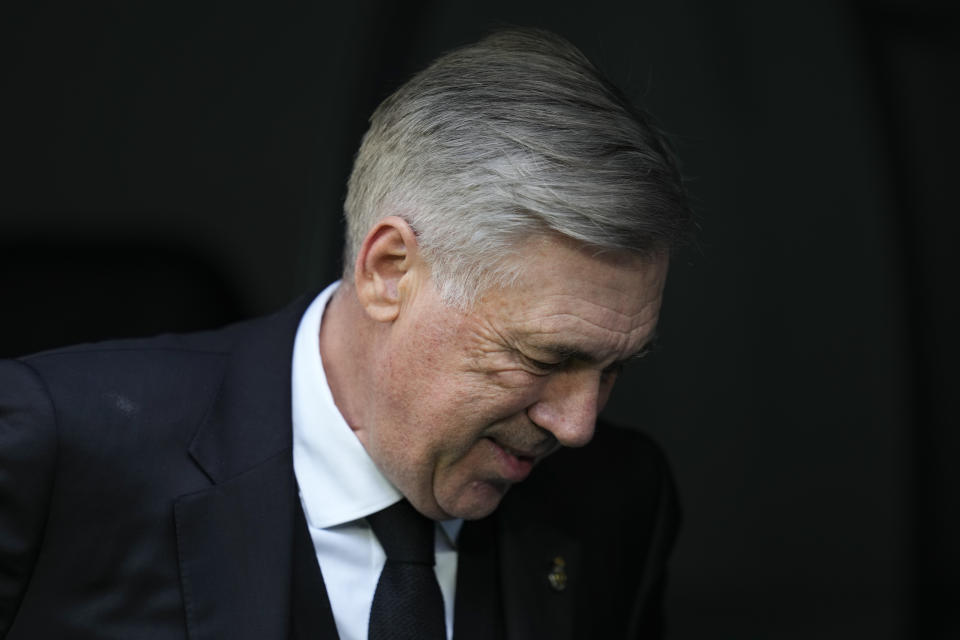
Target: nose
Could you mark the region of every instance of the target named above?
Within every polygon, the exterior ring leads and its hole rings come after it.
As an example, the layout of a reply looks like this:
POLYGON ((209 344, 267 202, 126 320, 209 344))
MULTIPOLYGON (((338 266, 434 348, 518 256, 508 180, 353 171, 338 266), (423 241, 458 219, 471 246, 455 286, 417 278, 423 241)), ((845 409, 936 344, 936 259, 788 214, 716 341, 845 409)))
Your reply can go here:
POLYGON ((555 372, 544 385, 542 392, 536 402, 528 408, 527 415, 535 424, 551 433, 561 445, 569 447, 578 447, 586 445, 593 437, 598 413, 602 407, 601 372, 583 368, 555 372))

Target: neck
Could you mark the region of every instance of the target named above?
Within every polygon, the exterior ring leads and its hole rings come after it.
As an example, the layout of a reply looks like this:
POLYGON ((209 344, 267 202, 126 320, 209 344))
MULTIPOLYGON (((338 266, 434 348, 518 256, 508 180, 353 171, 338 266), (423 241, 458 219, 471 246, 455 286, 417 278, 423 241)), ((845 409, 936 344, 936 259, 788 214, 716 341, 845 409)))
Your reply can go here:
POLYGON ((371 352, 374 348, 376 333, 373 321, 365 314, 357 299, 353 287, 344 282, 334 294, 325 310, 319 337, 319 347, 325 374, 336 405, 350 427, 355 431, 364 424, 364 406, 370 406, 368 395, 372 390, 371 352))

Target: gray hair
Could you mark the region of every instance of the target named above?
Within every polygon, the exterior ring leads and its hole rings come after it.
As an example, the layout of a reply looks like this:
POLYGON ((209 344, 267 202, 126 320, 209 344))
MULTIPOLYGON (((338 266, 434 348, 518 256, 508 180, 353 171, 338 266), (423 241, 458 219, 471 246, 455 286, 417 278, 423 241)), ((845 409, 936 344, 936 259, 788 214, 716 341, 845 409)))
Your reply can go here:
POLYGON ((495 33, 478 42, 446 54, 399 88, 375 110, 354 163, 344 207, 347 227, 343 277, 351 279, 356 255, 368 231, 389 214, 403 217, 416 233, 420 249, 445 302, 465 308, 490 285, 507 285, 523 266, 510 259, 530 234, 557 233, 600 251, 625 251, 650 256, 676 248, 689 234, 691 216, 678 166, 664 136, 568 41, 542 30, 512 29, 495 33))

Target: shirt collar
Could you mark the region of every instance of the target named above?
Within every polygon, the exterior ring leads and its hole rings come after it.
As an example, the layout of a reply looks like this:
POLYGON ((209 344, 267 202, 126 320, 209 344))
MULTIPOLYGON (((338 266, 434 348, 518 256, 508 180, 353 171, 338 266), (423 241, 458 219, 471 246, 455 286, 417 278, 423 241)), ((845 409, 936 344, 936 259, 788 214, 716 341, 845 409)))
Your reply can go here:
POLYGON ((379 470, 345 420, 334 402, 325 374, 319 348, 319 332, 325 307, 340 283, 338 281, 328 287, 311 303, 301 320, 295 337, 292 370, 293 463, 308 524, 316 528, 327 528, 362 518, 400 500, 403 496, 379 470))

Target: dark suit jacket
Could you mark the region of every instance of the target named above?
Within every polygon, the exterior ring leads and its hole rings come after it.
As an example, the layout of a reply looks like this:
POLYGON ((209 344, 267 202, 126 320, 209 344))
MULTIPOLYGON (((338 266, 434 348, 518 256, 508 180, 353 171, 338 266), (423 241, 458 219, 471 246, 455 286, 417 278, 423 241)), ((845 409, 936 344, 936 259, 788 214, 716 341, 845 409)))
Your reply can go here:
MULTIPOLYGON (((290 363, 294 334, 307 299, 278 314, 211 332, 85 345, 0 363, 0 638, 285 639, 290 633, 292 541, 297 503, 291 455, 290 363)), ((508 638, 617 638, 658 636, 665 559, 678 522, 669 474, 660 451, 640 434, 601 426, 593 443, 584 449, 560 451, 539 466, 527 481, 513 488, 493 517, 464 525, 458 586, 457 634, 468 620, 481 626, 483 615, 459 610, 460 594, 470 591, 473 571, 495 565, 503 630, 508 638)))

